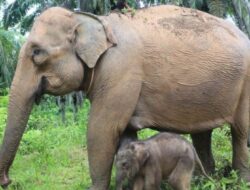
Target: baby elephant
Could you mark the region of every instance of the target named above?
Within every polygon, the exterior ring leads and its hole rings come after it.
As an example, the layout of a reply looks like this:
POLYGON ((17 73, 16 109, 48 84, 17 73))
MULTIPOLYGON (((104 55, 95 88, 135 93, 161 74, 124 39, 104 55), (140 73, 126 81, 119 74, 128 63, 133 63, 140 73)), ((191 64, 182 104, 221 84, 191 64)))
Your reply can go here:
POLYGON ((165 133, 160 133, 144 141, 135 141, 123 146, 118 152, 116 158, 116 190, 124 190, 125 183, 127 183, 131 186, 129 190, 159 190, 162 179, 167 180, 172 187, 177 190, 189 190, 193 171, 194 171, 195 163, 197 163, 201 169, 202 173, 209 178, 205 172, 200 160, 193 146, 186 140, 182 137, 176 134, 169 133, 163 132, 165 133))

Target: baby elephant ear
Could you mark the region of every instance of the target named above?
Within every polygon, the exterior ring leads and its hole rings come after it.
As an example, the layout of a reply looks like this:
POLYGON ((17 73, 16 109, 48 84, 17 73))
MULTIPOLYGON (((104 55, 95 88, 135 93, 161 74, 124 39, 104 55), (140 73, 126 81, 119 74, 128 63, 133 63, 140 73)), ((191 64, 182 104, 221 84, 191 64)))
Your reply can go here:
POLYGON ((116 40, 113 33, 111 29, 108 25, 106 21, 94 15, 86 13, 80 13, 82 14, 77 14, 77 18, 80 22, 79 23, 75 28, 74 35, 75 33, 75 49, 76 53, 81 60, 90 68, 93 68, 96 64, 100 56, 109 48, 117 44, 116 40))
POLYGON ((149 150, 146 145, 145 143, 139 143, 134 146, 135 148, 135 153, 137 158, 140 163, 141 166, 146 162, 150 155, 149 150))

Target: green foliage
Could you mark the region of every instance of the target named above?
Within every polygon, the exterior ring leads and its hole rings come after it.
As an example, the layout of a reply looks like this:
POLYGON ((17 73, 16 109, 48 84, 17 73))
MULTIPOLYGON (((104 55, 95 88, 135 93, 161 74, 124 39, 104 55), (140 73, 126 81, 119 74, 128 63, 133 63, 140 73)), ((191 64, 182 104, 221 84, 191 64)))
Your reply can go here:
POLYGON ((104 15, 108 13, 111 7, 110 2, 110 0, 78 0, 80 3, 80 10, 82 11, 89 12, 99 15, 104 15))
POLYGON ((158 133, 159 132, 149 129, 145 129, 138 132, 138 134, 139 139, 141 139, 141 140, 149 138, 149 137, 154 135, 158 133))
POLYGON ((14 72, 16 66, 18 54, 23 40, 22 41, 23 38, 19 35, 13 32, 4 30, 0 28, 0 89, 6 87, 10 86, 14 72))
POLYGON ((227 12, 228 7, 230 2, 225 0, 169 0, 164 2, 169 3, 171 3, 177 5, 183 5, 183 6, 192 8, 207 12, 211 14, 219 17, 224 18, 227 12))
POLYGON ((9 89, 7 88, 0 88, 0 96, 3 96, 8 95, 9 89))
POLYGON ((9 100, 8 96, 0 96, 0 108, 6 108, 9 100))
POLYGON ((226 14, 226 10, 228 6, 228 1, 222 0, 207 0, 208 8, 210 14, 223 18, 224 18, 226 14))
POLYGON ((9 96, 1 96, 0 94, 0 137, 2 137, 4 128, 5 127, 4 125, 6 124, 7 114, 6 115, 7 111, 8 97, 9 96))
MULTIPOLYGON (((79 110, 78 115, 78 121, 74 122, 72 113, 67 111, 69 124, 63 125, 61 122, 60 116, 56 114, 58 110, 54 101, 50 98, 46 97, 45 101, 42 102, 40 106, 34 107, 31 115, 31 119, 25 132, 13 166, 10 172, 13 182, 9 189, 12 190, 37 190, 54 189, 52 190, 71 189, 77 190, 83 189, 87 189, 90 184, 90 179, 88 171, 88 166, 86 152, 86 128, 89 106, 89 102, 85 101, 83 109, 79 110)), ((2 139, 3 134, 2 132, 6 124, 8 96, 0 96, 0 139, 2 139)))

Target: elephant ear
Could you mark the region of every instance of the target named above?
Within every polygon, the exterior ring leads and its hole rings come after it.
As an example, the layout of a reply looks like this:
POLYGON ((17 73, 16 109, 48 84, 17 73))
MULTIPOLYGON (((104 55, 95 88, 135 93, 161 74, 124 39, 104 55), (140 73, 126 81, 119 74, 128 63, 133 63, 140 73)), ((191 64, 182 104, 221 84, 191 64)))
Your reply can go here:
POLYGON ((140 166, 144 165, 147 160, 148 159, 150 155, 149 150, 146 145, 145 143, 141 142, 137 142, 133 145, 131 146, 133 146, 132 149, 133 151, 134 149, 135 155, 137 159, 140 163, 140 166))
POLYGON ((111 29, 106 21, 94 15, 87 13, 83 13, 77 15, 77 19, 81 22, 76 26, 74 31, 75 39, 75 49, 76 53, 81 60, 90 68, 93 68, 96 64, 99 58, 105 51, 111 47, 116 45, 117 43, 114 35, 111 29))

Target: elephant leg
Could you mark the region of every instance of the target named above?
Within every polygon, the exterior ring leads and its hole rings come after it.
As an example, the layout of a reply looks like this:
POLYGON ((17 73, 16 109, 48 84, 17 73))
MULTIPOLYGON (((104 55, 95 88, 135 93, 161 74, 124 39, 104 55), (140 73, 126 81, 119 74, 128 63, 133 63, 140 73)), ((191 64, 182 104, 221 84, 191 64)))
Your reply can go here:
POLYGON ((144 185, 145 183, 143 190, 160 190, 161 180, 161 178, 156 178, 156 174, 154 177, 153 174, 150 175, 147 175, 145 176, 145 180, 144 185))
POLYGON ((107 190, 109 186, 111 174, 112 166, 114 158, 117 148, 119 144, 119 140, 128 124, 129 120, 133 113, 140 93, 140 86, 134 85, 130 88, 126 88, 126 84, 127 86, 134 82, 129 81, 124 81, 121 89, 114 87, 107 92, 104 93, 105 95, 92 100, 87 136, 88 154, 90 173, 92 181, 92 185, 91 190, 107 190), (125 83, 129 82, 129 84, 125 83))
POLYGON ((193 160, 188 156, 182 156, 178 161, 175 167, 171 173, 168 178, 168 181, 172 188, 176 190, 190 190, 190 186, 192 177, 192 172, 194 168, 195 165, 194 160, 193 160))
POLYGON ((137 176, 134 181, 133 185, 133 189, 131 190, 143 190, 144 188, 144 182, 145 184, 143 177, 141 176, 137 176))
POLYGON ((248 182, 250 182, 250 177, 249 164, 248 162, 249 158, 247 145, 249 126, 249 98, 241 98, 242 101, 238 107, 235 115, 235 119, 231 126, 233 152, 232 164, 234 170, 235 169, 239 171, 240 176, 248 182))
POLYGON ((212 130, 209 130, 209 131, 193 134, 191 134, 193 144, 202 163, 206 172, 209 173, 214 173, 215 171, 215 163, 212 152, 211 146, 211 142, 212 130))

